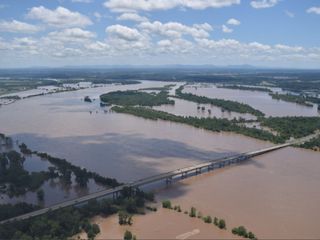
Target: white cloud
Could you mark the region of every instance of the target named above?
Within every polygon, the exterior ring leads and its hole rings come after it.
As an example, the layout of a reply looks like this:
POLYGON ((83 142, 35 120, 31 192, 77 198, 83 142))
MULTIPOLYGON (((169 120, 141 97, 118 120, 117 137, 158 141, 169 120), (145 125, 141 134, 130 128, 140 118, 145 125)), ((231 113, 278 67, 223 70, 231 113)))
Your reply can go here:
POLYGON ((227 22, 227 24, 232 25, 233 25, 237 26, 241 24, 242 23, 238 20, 233 18, 229 19, 227 22))
POLYGON ((148 21, 148 18, 138 15, 140 14, 134 13, 124 13, 120 15, 117 19, 118 20, 125 20, 139 22, 143 22, 148 21))
POLYGON ((225 33, 232 33, 233 31, 234 30, 230 28, 225 25, 222 25, 222 31, 225 33))
POLYGON ((284 11, 287 16, 291 18, 294 18, 295 16, 295 14, 294 13, 287 10, 284 11))
POLYGON ((84 27, 92 24, 92 22, 87 16, 83 15, 78 12, 73 12, 63 7, 58 7, 54 10, 51 10, 46 8, 42 6, 38 7, 33 7, 29 12, 27 16, 32 19, 37 19, 51 26, 62 28, 77 27, 84 27))
POLYGON ((240 0, 109 0, 104 3, 104 6, 114 11, 119 12, 142 11, 167 10, 179 7, 182 8, 200 9, 213 8, 218 8, 230 6, 236 4, 240 4, 240 0))
POLYGON ((72 2, 77 3, 91 3, 94 1, 92 0, 71 0, 72 2))
POLYGON ((273 7, 280 1, 278 0, 252 0, 251 3, 250 3, 252 7, 257 9, 268 8, 273 7))
POLYGON ((156 34, 172 38, 180 38, 184 35, 190 35, 194 38, 205 38, 210 36, 209 32, 207 32, 212 30, 212 28, 208 23, 200 24, 196 24, 191 27, 177 22, 174 22, 162 23, 158 21, 153 21, 155 22, 143 22, 138 26, 142 31, 147 33, 150 34, 156 34))
POLYGON ((17 21, 18 20, 14 20, 10 21, 0 21, 0 32, 4 32, 23 33, 35 33, 41 30, 41 28, 37 26, 23 22, 17 21))
POLYGON ((320 14, 320 7, 312 7, 308 9, 307 8, 307 13, 309 13, 320 14))
POLYGON ((118 25, 112 25, 106 28, 106 32, 110 35, 108 36, 114 37, 128 41, 137 41, 143 38, 142 34, 140 34, 138 30, 133 28, 125 27, 127 26, 120 25, 116 24, 118 25))
POLYGON ((57 31, 49 33, 48 36, 50 38, 53 40, 56 40, 64 42, 79 42, 86 41, 88 40, 96 37, 96 34, 89 31, 83 30, 79 28, 72 28, 68 29, 65 29, 61 31, 57 31))

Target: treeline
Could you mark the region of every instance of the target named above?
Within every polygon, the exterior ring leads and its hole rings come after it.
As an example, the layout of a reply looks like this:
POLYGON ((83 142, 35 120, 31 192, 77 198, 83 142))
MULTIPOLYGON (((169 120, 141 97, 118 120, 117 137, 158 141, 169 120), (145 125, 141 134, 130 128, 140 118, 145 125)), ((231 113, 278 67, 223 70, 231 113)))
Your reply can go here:
POLYGON ((304 144, 299 145, 299 147, 305 148, 307 149, 311 149, 315 151, 320 151, 320 136, 319 136, 315 138, 314 138, 309 141, 304 143, 304 144))
POLYGON ((175 84, 169 84, 167 85, 166 85, 162 87, 156 87, 142 88, 138 90, 143 90, 158 91, 168 91, 173 87, 177 85, 175 84))
POLYGON ((197 128, 201 128, 212 131, 217 132, 224 131, 229 132, 233 132, 259 139, 269 141, 276 143, 282 143, 286 140, 281 136, 276 136, 269 132, 260 129, 250 128, 238 125, 236 121, 224 119, 212 118, 205 118, 189 117, 177 116, 166 112, 140 107, 124 106, 126 107, 113 106, 112 110, 119 113, 125 113, 144 118, 154 120, 162 120, 175 122, 190 125, 197 128))
POLYGON ((166 91, 161 91, 161 92, 157 94, 153 94, 144 92, 134 91, 117 91, 115 92, 111 92, 100 96, 100 100, 104 103, 116 105, 129 106, 157 106, 165 104, 169 104, 173 105, 175 103, 174 101, 169 99, 168 96, 168 92, 166 91))
POLYGON ((109 187, 115 187, 120 185, 116 179, 104 177, 94 172, 88 171, 84 168, 79 167, 72 164, 66 160, 50 156, 49 154, 40 152, 34 151, 28 148, 26 144, 22 143, 19 146, 21 152, 25 154, 34 154, 50 162, 56 168, 49 168, 51 175, 55 176, 59 176, 66 184, 71 184, 71 174, 74 173, 76 182, 81 186, 85 188, 89 179, 93 179, 97 184, 103 185, 109 187))
POLYGON ((268 127, 274 130, 281 136, 286 139, 290 139, 291 137, 296 138, 300 138, 314 133, 315 131, 320 129, 320 118, 318 117, 268 117, 270 118, 265 118, 261 120, 261 125, 264 126, 268 127))
POLYGON ((29 191, 35 191, 46 181, 52 177, 51 173, 44 171, 38 172, 34 172, 30 173, 24 169, 24 166, 23 166, 25 159, 21 154, 15 151, 10 151, 6 153, 0 153, 0 185, 1 187, 0 192, 6 193, 10 197, 22 195, 29 191))
POLYGON ((182 91, 184 87, 185 86, 182 86, 177 89, 176 90, 176 97, 201 104, 211 104, 218 107, 222 108, 223 110, 241 113, 248 113, 257 116, 264 116, 264 113, 246 104, 241 103, 233 101, 221 99, 211 98, 206 97, 202 96, 198 96, 190 93, 183 93, 182 91))
MULTIPOLYGON (((213 223, 218 228, 223 230, 227 230, 227 227, 226 222, 224 219, 220 219, 216 217, 213 218, 212 216, 208 215, 204 215, 194 207, 191 207, 189 211, 182 211, 181 207, 178 205, 173 206, 170 200, 164 200, 162 203, 162 207, 168 209, 173 210, 178 212, 182 212, 192 218, 197 218, 203 220, 203 222, 209 224, 213 223)), ((241 226, 240 227, 234 228, 232 229, 232 233, 235 235, 254 240, 257 239, 255 235, 251 232, 248 232, 245 227, 241 226)))
MULTIPOLYGON (((70 207, 47 213, 48 214, 25 220, 17 221, 0 225, 0 233, 1 239, 19 239, 23 240, 42 239, 68 239, 82 232, 86 232, 88 239, 94 239, 96 235, 100 232, 99 225, 89 223, 91 218, 98 215, 107 216, 114 214, 120 211, 131 211, 131 213, 137 213, 139 208, 143 208, 146 201, 153 200, 153 195, 142 192, 144 191, 137 190, 134 195, 127 195, 132 190, 126 189, 121 192, 119 198, 114 200, 106 199, 100 201, 90 200, 87 204, 76 207, 70 207)), ((11 207, 21 209, 21 207, 17 205, 11 207)), ((17 211, 15 208, 13 211, 17 211)))
MULTIPOLYGON (((40 207, 38 206, 26 203, 19 203, 15 205, 9 204, 1 204, 0 207, 0 221, 4 220, 27 213, 40 209, 40 207)), ((1 234, 0 236, 2 236, 1 234)))
POLYGON ((236 85, 217 85, 218 88, 223 88, 237 90, 243 90, 252 91, 267 92, 271 93, 272 92, 269 88, 261 87, 252 86, 248 87, 250 86, 236 85))
MULTIPOLYGON (((46 153, 42 153, 35 151, 31 153, 35 154, 43 159, 45 159, 49 161, 52 165, 54 165, 59 172, 60 173, 60 177, 65 180, 66 183, 71 183, 71 173, 72 173, 76 176, 75 180, 79 185, 83 187, 87 186, 89 179, 93 179, 97 184, 103 185, 107 187, 115 187, 120 185, 120 183, 116 180, 117 179, 104 177, 94 172, 88 171, 84 168, 79 167, 74 165, 67 161, 67 160, 54 157, 53 157, 46 153)), ((54 171, 56 170, 52 170, 50 171, 54 171)))
POLYGON ((272 98, 273 99, 280 100, 288 102, 297 103, 295 104, 303 105, 309 107, 313 107, 313 104, 307 102, 307 98, 301 95, 284 94, 274 93, 269 93, 269 94, 272 98))

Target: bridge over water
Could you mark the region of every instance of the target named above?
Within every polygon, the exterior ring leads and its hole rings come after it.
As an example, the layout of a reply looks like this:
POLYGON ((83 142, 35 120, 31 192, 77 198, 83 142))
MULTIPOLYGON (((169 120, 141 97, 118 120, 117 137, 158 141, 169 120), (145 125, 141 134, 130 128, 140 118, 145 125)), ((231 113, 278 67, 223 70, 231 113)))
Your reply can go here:
POLYGON ((122 189, 126 187, 130 187, 134 189, 154 183, 162 181, 166 181, 166 184, 171 184, 175 181, 203 173, 212 171, 229 166, 241 163, 253 157, 257 156, 283 148, 300 143, 307 141, 316 136, 316 134, 303 138, 283 144, 274 146, 267 148, 222 158, 217 159, 195 165, 148 177, 116 187, 117 188, 107 189, 74 199, 65 201, 42 209, 25 214, 5 220, 0 222, 2 224, 14 221, 23 220, 38 216, 53 211, 67 207, 72 206, 83 204, 93 199, 99 199, 108 197, 112 197, 114 198, 118 197, 122 189))

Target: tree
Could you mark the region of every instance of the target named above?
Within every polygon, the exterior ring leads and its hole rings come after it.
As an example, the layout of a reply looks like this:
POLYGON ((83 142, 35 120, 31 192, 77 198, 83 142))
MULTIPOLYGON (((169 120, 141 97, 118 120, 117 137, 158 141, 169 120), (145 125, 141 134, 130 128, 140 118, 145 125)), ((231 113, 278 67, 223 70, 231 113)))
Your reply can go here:
POLYGON ((224 219, 220 219, 218 225, 219 228, 221 229, 225 229, 226 228, 226 224, 224 219))
POLYGON ((124 240, 132 240, 133 238, 133 236, 131 232, 127 230, 126 230, 124 234, 124 240))
POLYGON ((196 217, 196 212, 197 214, 196 208, 192 207, 191 207, 189 215, 191 217, 196 217))
POLYGON ((169 200, 166 200, 162 202, 163 209, 164 208, 172 209, 170 208, 172 208, 171 203, 169 200))
POLYGON ((37 191, 37 197, 39 201, 43 201, 44 199, 44 191, 41 189, 37 191))

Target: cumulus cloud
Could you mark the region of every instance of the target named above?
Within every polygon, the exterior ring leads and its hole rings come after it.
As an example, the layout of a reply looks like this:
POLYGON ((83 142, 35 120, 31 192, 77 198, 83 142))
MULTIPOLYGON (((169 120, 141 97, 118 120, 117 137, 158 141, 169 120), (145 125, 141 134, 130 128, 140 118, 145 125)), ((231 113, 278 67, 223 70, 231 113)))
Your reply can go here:
POLYGON ((57 40, 67 42, 73 42, 86 41, 88 40, 96 37, 96 34, 89 31, 83 30, 79 28, 72 28, 68 29, 65 29, 61 31, 57 31, 49 33, 48 36, 50 38, 54 40, 57 40))
POLYGON ((222 31, 225 33, 232 33, 233 31, 234 30, 230 28, 225 25, 222 25, 222 31))
POLYGON ((309 13, 320 14, 320 7, 312 7, 308 9, 307 8, 307 13, 309 13))
POLYGON ((118 20, 125 20, 129 21, 142 22, 148 21, 148 18, 138 15, 140 14, 134 13, 124 13, 120 15, 117 19, 118 20))
POLYGON ((228 20, 227 23, 227 24, 237 26, 241 24, 241 22, 239 20, 232 18, 228 20))
POLYGON ((51 10, 46 8, 42 6, 38 7, 33 7, 26 16, 30 18, 40 20, 50 26, 61 28, 78 27, 84 27, 92 24, 92 21, 86 16, 78 12, 73 12, 63 7, 58 7, 54 10, 51 10))
POLYGON ((192 26, 188 26, 177 22, 172 22, 164 23, 157 21, 153 21, 155 22, 143 22, 137 27, 148 34, 156 34, 172 38, 180 38, 184 35, 190 35, 194 38, 204 38, 209 37, 210 33, 208 32, 212 30, 212 28, 208 23, 200 24, 196 24, 192 26))
POLYGON ((130 28, 122 25, 116 24, 118 25, 112 25, 106 28, 106 32, 110 35, 108 36, 114 37, 128 41, 137 41, 143 38, 142 34, 140 34, 138 30, 133 28, 130 28))
POLYGON ((104 3, 104 6, 108 8, 113 11, 120 12, 141 11, 145 11, 166 10, 176 8, 178 7, 183 8, 199 9, 214 8, 218 8, 230 6, 236 4, 240 4, 240 0, 109 0, 104 3))
POLYGON ((17 21, 18 20, 14 20, 10 21, 0 21, 0 32, 4 32, 23 33, 35 33, 41 30, 41 28, 37 26, 23 22, 17 21))
POLYGON ((250 3, 253 8, 260 9, 273 7, 280 1, 278 0, 252 0, 254 1, 250 1, 252 2, 250 3))

